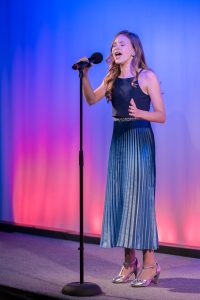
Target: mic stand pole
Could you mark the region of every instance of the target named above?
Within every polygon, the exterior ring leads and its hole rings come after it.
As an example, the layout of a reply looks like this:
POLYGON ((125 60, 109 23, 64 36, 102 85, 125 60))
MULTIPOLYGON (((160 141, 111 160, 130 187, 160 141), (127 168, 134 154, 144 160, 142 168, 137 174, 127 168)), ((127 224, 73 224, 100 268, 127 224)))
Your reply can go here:
POLYGON ((63 294, 82 297, 89 296, 94 296, 98 295, 102 293, 101 288, 96 284, 88 282, 84 282, 84 235, 83 230, 84 226, 83 221, 83 164, 84 166, 83 145, 83 101, 82 84, 83 72, 83 68, 79 68, 80 88, 80 139, 79 162, 79 175, 80 197, 80 237, 79 235, 80 246, 78 250, 80 251, 80 282, 73 282, 69 283, 63 287, 62 292, 63 294))

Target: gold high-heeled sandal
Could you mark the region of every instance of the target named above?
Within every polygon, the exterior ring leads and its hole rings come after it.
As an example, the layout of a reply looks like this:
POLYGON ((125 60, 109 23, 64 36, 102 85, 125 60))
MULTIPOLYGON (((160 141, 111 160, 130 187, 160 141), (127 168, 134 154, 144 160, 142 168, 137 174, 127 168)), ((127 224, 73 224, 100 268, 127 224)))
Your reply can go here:
POLYGON ((136 257, 134 261, 130 263, 124 262, 124 263, 121 269, 119 274, 113 278, 112 282, 115 283, 127 283, 132 275, 134 274, 136 279, 140 266, 140 264, 137 259, 136 257), (131 267, 131 271, 126 274, 127 275, 122 275, 124 268, 129 269, 127 268, 131 267))
POLYGON ((139 275, 136 279, 131 282, 131 286, 134 287, 145 287, 149 286, 152 281, 155 285, 156 284, 158 283, 159 275, 160 277, 161 268, 159 264, 157 263, 153 264, 155 265, 143 266, 143 267, 139 275), (145 269, 149 269, 152 268, 156 268, 156 274, 152 277, 149 279, 138 279, 138 278, 145 269))

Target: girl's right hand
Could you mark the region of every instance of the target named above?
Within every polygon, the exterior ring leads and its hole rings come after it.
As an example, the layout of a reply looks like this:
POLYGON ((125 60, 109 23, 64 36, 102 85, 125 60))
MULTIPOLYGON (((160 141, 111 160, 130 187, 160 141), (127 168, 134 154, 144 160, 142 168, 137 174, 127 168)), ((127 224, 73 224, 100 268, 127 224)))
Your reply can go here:
MULTIPOLYGON (((86 76, 88 75, 89 68, 92 66, 91 62, 89 67, 84 67, 83 70, 83 75, 86 76)), ((82 58, 77 62, 84 61, 89 63, 89 61, 87 57, 84 57, 82 58)))

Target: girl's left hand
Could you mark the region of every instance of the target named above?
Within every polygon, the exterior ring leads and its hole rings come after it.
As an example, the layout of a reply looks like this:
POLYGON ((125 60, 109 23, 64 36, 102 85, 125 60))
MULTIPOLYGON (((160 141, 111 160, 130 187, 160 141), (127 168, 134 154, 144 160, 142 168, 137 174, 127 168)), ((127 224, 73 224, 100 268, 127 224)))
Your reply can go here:
POLYGON ((139 117, 140 110, 138 109, 137 108, 135 103, 133 99, 133 97, 130 102, 129 109, 128 108, 129 114, 130 116, 135 118, 139 118, 140 116, 139 117))

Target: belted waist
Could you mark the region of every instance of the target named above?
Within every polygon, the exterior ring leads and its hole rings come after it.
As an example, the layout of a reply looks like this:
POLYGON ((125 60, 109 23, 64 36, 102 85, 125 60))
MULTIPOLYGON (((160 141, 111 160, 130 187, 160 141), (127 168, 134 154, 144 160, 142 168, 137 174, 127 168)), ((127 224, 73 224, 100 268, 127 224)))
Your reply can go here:
POLYGON ((113 117, 113 120, 116 121, 127 121, 140 120, 139 118, 131 117, 113 117))

